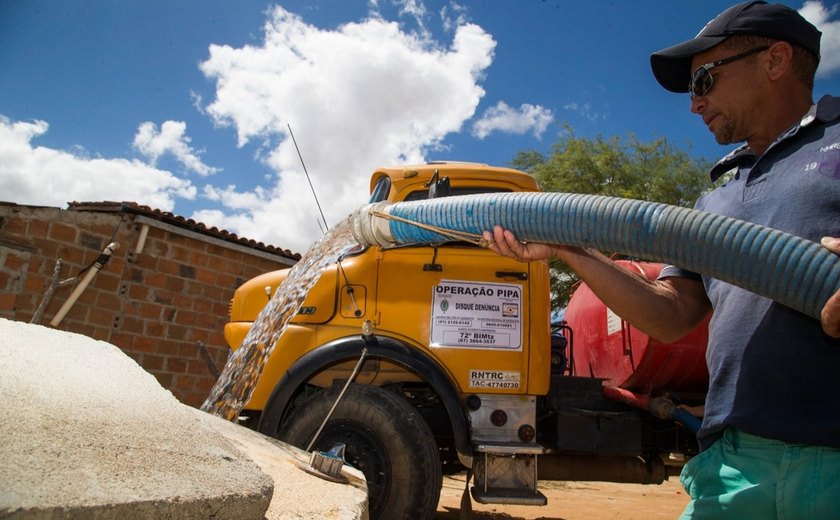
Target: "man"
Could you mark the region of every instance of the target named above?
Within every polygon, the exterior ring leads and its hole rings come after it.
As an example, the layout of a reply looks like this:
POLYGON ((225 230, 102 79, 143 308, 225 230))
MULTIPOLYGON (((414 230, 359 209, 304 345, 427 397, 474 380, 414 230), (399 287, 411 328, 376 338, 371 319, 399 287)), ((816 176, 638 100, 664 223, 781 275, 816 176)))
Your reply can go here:
MULTIPOLYGON (((819 321, 727 283, 668 266, 655 281, 647 281, 619 267, 598 252, 576 247, 520 242, 509 232, 498 227, 484 235, 498 253, 527 261, 557 256, 569 265, 611 309, 638 328, 665 342, 681 338, 714 309, 707 355, 711 380, 699 440, 702 452, 684 467, 681 480, 691 498, 682 518, 840 518, 840 397, 837 384, 840 362, 840 292, 828 301, 819 321)), ((729 8, 707 24, 695 38, 653 54, 650 62, 657 81, 669 91, 690 93, 692 112, 699 115, 720 144, 746 143, 720 161, 710 172, 713 180, 728 172, 732 178, 697 201, 696 208, 780 229, 819 242, 840 255, 840 240, 825 237, 840 237, 840 98, 825 97, 813 106, 812 97, 813 78, 819 59, 820 32, 795 11, 782 5, 750 1, 729 8)))

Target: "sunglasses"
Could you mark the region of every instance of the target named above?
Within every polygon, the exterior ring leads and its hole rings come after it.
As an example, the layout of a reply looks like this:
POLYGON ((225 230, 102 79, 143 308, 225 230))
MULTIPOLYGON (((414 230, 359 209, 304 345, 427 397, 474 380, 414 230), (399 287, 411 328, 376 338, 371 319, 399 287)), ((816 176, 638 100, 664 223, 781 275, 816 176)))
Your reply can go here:
POLYGON ((714 82, 714 78, 710 71, 714 68, 743 59, 753 54, 767 50, 770 46, 761 46, 733 56, 700 66, 693 72, 688 89, 691 99, 697 96, 702 96, 708 93, 712 87, 714 82))

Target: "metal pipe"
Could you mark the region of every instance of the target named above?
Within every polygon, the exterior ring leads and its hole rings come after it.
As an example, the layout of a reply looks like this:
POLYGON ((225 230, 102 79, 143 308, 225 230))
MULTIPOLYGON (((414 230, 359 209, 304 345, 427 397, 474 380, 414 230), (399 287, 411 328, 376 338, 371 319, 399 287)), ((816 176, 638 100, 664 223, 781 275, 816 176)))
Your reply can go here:
POLYGON ((333 404, 331 408, 307 447, 305 451, 309 452, 310 451, 341 400, 346 391, 357 375, 365 359, 368 352, 367 347, 363 347, 360 357, 353 371, 333 404))

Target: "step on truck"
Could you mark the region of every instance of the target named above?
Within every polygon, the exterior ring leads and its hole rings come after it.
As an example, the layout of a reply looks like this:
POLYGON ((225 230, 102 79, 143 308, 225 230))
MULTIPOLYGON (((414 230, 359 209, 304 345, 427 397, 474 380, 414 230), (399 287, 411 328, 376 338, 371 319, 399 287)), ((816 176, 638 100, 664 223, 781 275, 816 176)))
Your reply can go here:
MULTIPOLYGON (((454 242, 438 245, 361 248, 325 270, 277 342, 240 419, 245 425, 299 447, 325 452, 343 443, 345 462, 365 473, 371 519, 430 519, 436 512, 443 475, 467 471, 470 497, 479 503, 544 505, 547 499, 538 489, 538 480, 591 480, 659 484, 697 451, 691 416, 675 404, 702 405, 708 378, 704 362, 706 333, 703 325, 678 342, 662 344, 630 326, 601 303, 584 284, 574 292, 562 320, 551 321, 549 268, 545 261, 522 263, 468 243, 454 242)), ((376 169, 371 178, 369 203, 406 201, 477 193, 539 191, 534 177, 512 169, 465 163, 431 163, 423 165, 376 169)), ((251 279, 235 290, 224 335, 232 350, 239 347, 257 316, 289 271, 280 269, 251 279)), ((642 262, 620 261, 641 276, 656 277, 660 266, 642 262)))

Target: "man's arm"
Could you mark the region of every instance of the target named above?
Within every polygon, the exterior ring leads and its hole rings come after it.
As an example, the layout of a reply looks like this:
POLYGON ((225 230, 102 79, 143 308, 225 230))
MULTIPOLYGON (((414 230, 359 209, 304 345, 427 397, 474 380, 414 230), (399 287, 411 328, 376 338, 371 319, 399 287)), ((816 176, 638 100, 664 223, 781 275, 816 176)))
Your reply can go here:
POLYGON ((561 259, 576 273, 610 309, 640 330, 661 341, 669 342, 681 338, 693 329, 712 309, 701 281, 675 277, 662 280, 651 280, 623 268, 597 251, 574 247, 537 243, 524 244, 516 239, 512 232, 496 226, 492 233, 485 230, 484 237, 489 243, 489 248, 500 254, 522 261, 531 261, 555 257, 561 259))
MULTIPOLYGON (((835 338, 840 338, 840 291, 838 291, 828 300, 821 312, 821 322, 824 332, 828 335, 835 338)), ((821 241, 822 245, 836 254, 840 255, 840 238, 824 237, 821 241)))

